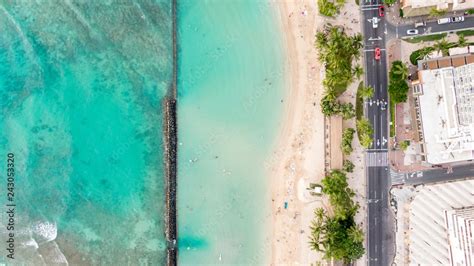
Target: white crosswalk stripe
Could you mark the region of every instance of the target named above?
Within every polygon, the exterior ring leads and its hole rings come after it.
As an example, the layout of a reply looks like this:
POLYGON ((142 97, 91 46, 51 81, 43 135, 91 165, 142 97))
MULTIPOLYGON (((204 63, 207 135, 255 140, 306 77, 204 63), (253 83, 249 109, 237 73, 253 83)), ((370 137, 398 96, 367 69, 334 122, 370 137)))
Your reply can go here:
POLYGON ((388 153, 386 152, 368 152, 366 156, 366 165, 369 167, 384 167, 388 166, 388 153))

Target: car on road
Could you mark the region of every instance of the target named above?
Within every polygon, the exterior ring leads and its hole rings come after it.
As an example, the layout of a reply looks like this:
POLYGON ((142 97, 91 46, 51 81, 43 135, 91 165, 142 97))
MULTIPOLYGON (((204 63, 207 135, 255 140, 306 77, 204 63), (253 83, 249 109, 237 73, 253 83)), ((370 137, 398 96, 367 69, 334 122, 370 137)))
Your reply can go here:
POLYGON ((457 17, 453 17, 451 18, 451 22, 457 23, 465 21, 464 20, 464 16, 461 16, 457 17))
POLYGON ((384 6, 382 5, 380 5, 378 10, 379 14, 380 17, 384 17, 384 6))
POLYGON ((450 23, 451 21, 451 19, 449 18, 440 18, 442 19, 438 19, 438 24, 443 24, 450 23))
POLYGON ((426 22, 424 21, 420 21, 422 22, 416 22, 414 25, 415 28, 421 27, 425 27, 426 26, 426 22))
POLYGON ((374 51, 375 57, 374 55, 375 60, 380 60, 381 56, 381 49, 378 47, 376 47, 374 51))
POLYGON ((410 29, 408 30, 407 31, 407 35, 417 35, 419 33, 418 30, 414 29, 410 29))

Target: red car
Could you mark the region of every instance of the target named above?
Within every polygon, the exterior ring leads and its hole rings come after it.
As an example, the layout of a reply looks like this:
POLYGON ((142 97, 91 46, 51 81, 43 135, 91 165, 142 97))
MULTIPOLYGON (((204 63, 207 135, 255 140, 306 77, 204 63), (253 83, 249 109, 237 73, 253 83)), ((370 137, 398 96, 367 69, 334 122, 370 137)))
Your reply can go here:
POLYGON ((383 5, 379 6, 378 12, 379 10, 379 15, 380 17, 384 17, 384 6, 383 5))
POLYGON ((381 50, 378 46, 377 49, 376 47, 374 51, 375 53, 375 60, 380 60, 381 56, 381 50))

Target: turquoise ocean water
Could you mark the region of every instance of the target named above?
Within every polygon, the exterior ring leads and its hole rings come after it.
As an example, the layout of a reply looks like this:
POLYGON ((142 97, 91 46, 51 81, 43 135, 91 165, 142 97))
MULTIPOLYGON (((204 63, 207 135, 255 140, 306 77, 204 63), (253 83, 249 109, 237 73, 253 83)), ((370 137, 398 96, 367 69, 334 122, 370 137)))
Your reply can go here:
POLYGON ((171 54, 171 1, 127 1, 103 0, 60 1, 50 0, 40 1, 0 1, 0 176, 0 207, 1 211, 0 232, 0 262, 21 265, 50 265, 67 261, 72 265, 160 265, 164 260, 163 209, 164 201, 163 192, 161 126, 161 99, 170 85, 172 67, 171 54), (15 155, 15 260, 6 260, 7 219, 6 159, 9 152, 15 155))
MULTIPOLYGON (((163 224, 164 190, 162 162, 161 101, 170 85, 172 75, 171 4, 169 0, 109 0, 97 1, 87 0, 41 1, 26 0, 22 1, 0 1, 0 147, 0 210, 0 263, 11 265, 49 265, 67 262, 71 265, 160 265, 164 263, 165 247, 163 224), (15 155, 15 261, 5 259, 8 216, 6 181, 8 152, 15 155)), ((181 264, 265 264, 270 250, 268 224, 270 212, 269 180, 265 173, 279 126, 283 93, 283 58, 280 34, 273 9, 264 0, 181 0, 178 5, 179 55, 178 97, 179 147, 178 190, 179 260, 181 264)))
POLYGON ((271 162, 271 153, 280 122, 284 80, 283 69, 282 37, 277 23, 275 10, 264 0, 216 0, 204 1, 184 0, 179 2, 179 58, 178 107, 179 141, 178 188, 179 262, 184 265, 201 264, 238 264, 245 265, 266 264, 271 246, 269 239, 270 191, 268 178, 265 174, 266 168, 271 162))

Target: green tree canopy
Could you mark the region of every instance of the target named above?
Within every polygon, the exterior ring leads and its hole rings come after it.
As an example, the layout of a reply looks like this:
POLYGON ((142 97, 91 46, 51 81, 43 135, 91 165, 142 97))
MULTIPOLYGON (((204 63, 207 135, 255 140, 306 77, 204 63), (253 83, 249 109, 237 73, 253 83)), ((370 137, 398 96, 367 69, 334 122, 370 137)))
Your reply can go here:
POLYGON ((404 80, 407 79, 408 75, 408 68, 406 64, 398 60, 392 63, 392 65, 390 73, 390 77, 396 79, 400 79, 404 80))
POLYGON ((443 38, 443 39, 436 41, 433 47, 436 51, 440 52, 444 55, 442 56, 448 56, 449 54, 449 50, 452 46, 452 44, 448 42, 446 38, 443 38))
MULTIPOLYGON (((325 68, 325 77, 322 84, 325 88, 325 94, 320 103, 323 114, 327 116, 337 114, 342 115, 345 120, 355 116, 355 111, 353 105, 349 103, 344 104, 337 101, 337 97, 344 92, 355 77, 360 77, 363 71, 361 67, 357 65, 352 69, 353 60, 360 58, 360 50, 362 47, 362 37, 360 34, 351 36, 347 35, 342 27, 334 26, 327 24, 322 31, 317 32, 315 40, 315 45, 318 51, 319 57, 325 68)), ((342 4, 346 1, 341 0, 337 0, 335 4, 342 4)))
POLYGON ((403 62, 399 61, 394 61, 390 70, 389 75, 389 84, 388 91, 390 95, 391 100, 395 103, 404 102, 407 100, 407 95, 409 88, 407 83, 405 79, 407 78, 408 74, 408 68, 403 62))
POLYGON ((357 210, 358 205, 353 202, 351 198, 355 194, 348 186, 347 179, 345 173, 339 170, 334 170, 322 180, 323 188, 323 192, 329 196, 329 199, 334 209, 335 216, 340 218, 345 219, 354 215, 357 210))
POLYGON ((355 116, 355 111, 354 107, 352 103, 345 103, 339 105, 340 109, 340 112, 339 112, 345 120, 352 118, 355 116))
POLYGON ((337 96, 341 94, 353 80, 353 76, 352 61, 360 57, 360 50, 362 47, 362 36, 359 34, 351 36, 347 35, 342 27, 334 26, 327 24, 322 31, 317 32, 316 36, 315 45, 319 53, 319 57, 325 68, 326 75, 323 84, 328 91, 335 91, 337 96))
POLYGON ((361 144, 364 148, 369 148, 372 144, 372 138, 373 130, 372 126, 369 121, 365 118, 361 118, 360 120, 357 120, 356 125, 359 137, 359 140, 361 144))
POLYGON ((370 86, 364 86, 359 89, 360 90, 360 94, 362 97, 362 98, 366 99, 371 98, 374 94, 374 88, 370 86))
POLYGON ((400 142, 399 147, 400 145, 400 149, 404 151, 409 147, 410 143, 411 142, 407 140, 403 140, 405 141, 400 142))
POLYGON ((458 45, 461 47, 466 47, 468 45, 467 42, 466 38, 465 38, 464 34, 460 34, 458 37, 458 45))
POLYGON ((388 91, 390 95, 392 101, 395 103, 405 102, 407 99, 407 94, 409 89, 408 85, 405 80, 401 80, 397 82, 390 82, 389 85, 388 91))
POLYGON ((415 51, 410 55, 410 61, 413 65, 417 65, 418 61, 423 59, 427 56, 433 51, 434 51, 434 48, 430 46, 428 46, 415 51))
POLYGON ((317 0, 317 3, 319 11, 320 14, 325 16, 332 17, 336 16, 339 11, 339 8, 334 3, 327 0, 317 0))
POLYGON ((363 241, 364 234, 361 228, 355 224, 354 216, 359 206, 352 201, 354 194, 347 184, 347 179, 345 173, 335 170, 323 179, 323 192, 329 196, 330 202, 335 210, 335 216, 330 216, 321 208, 315 209, 315 217, 312 223, 311 228, 310 245, 312 249, 323 252, 326 259, 333 259, 341 261, 346 264, 348 264, 360 258, 364 254, 363 241))
POLYGON ((341 149, 343 153, 343 154, 348 155, 353 151, 352 144, 353 136, 355 132, 356 131, 352 128, 348 128, 343 131, 341 145, 341 149))
POLYGON ((343 165, 343 166, 342 170, 348 173, 352 173, 355 167, 355 165, 349 160, 344 160, 343 165))
POLYGON ((354 76, 358 79, 360 79, 362 76, 364 72, 362 67, 360 65, 356 65, 353 69, 352 72, 354 76))
POLYGON ((318 9, 320 14, 325 16, 332 17, 336 16, 339 12, 340 9, 344 6, 345 2, 345 0, 338 0, 334 1, 330 0, 317 0, 318 9))

